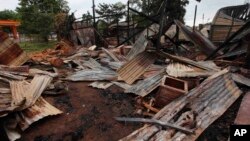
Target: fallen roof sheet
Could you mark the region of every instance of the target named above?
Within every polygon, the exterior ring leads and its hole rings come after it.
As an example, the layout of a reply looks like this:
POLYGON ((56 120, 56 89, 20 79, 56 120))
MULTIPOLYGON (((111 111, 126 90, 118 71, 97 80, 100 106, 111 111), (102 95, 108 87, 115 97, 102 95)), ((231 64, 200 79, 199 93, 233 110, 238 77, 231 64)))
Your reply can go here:
POLYGON ((176 20, 175 21, 176 25, 180 28, 186 37, 190 39, 193 43, 199 47, 200 47, 200 49, 204 54, 209 55, 215 50, 218 48, 208 39, 204 36, 198 31, 194 30, 192 30, 181 23, 180 21, 176 20))
POLYGON ((9 94, 0 94, 0 117, 5 116, 6 116, 7 113, 5 112, 7 108, 8 109, 10 106, 11 108, 11 102, 12 100, 10 92, 9 94))
POLYGON ((135 56, 145 51, 146 47, 148 43, 148 41, 145 36, 145 35, 147 32, 147 30, 144 30, 136 41, 135 43, 128 54, 127 54, 126 58, 129 60, 133 59, 135 56))
POLYGON ((213 75, 216 72, 212 71, 207 71, 196 68, 182 64, 178 63, 173 63, 169 64, 166 68, 166 72, 168 73, 168 75, 175 77, 190 77, 205 76, 205 77, 213 75))
POLYGON ((0 38, 1 36, 0 43, 0 64, 8 65, 13 66, 18 66, 24 64, 29 58, 27 54, 19 47, 19 45, 9 38, 6 38, 6 33, 0 32, 0 38))
POLYGON ((63 113, 63 112, 59 110, 50 104, 45 100, 41 97, 35 102, 35 104, 29 108, 26 109, 22 111, 17 114, 17 117, 19 121, 18 123, 20 127, 23 131, 28 128, 31 124, 43 118, 48 116, 57 115, 63 113))
POLYGON ((14 105, 19 103, 25 99, 25 105, 19 110, 25 109, 33 105, 36 101, 41 95, 44 90, 45 90, 52 80, 52 77, 45 75, 36 75, 31 82, 32 83, 29 83, 25 81, 12 81, 10 84, 12 96, 13 102, 12 102, 14 105))
POLYGON ((104 80, 116 80, 117 78, 117 74, 116 72, 112 70, 107 70, 108 69, 104 70, 85 70, 79 71, 67 77, 66 80, 73 81, 96 81, 101 80, 99 81, 104 80))
POLYGON ((190 135, 171 129, 162 130, 156 126, 146 125, 138 130, 135 131, 125 138, 121 139, 121 141, 136 140, 180 140, 178 141, 186 140, 193 141, 197 139, 204 130, 224 113, 238 98, 242 93, 240 89, 236 85, 233 81, 229 73, 224 74, 219 73, 223 75, 214 74, 218 77, 210 77, 214 79, 212 79, 205 81, 199 86, 192 90, 186 95, 179 98, 167 105, 159 112, 153 118, 165 122, 170 122, 173 124, 184 127, 190 129, 194 129, 195 133, 190 135), (183 113, 183 108, 188 108, 191 110, 183 113))
POLYGON ((121 67, 118 71, 119 79, 123 80, 127 83, 129 84, 133 84, 147 69, 151 64, 153 64, 156 58, 156 57, 152 52, 152 54, 145 52, 139 54, 134 58, 121 67))
POLYGON ((164 74, 164 70, 161 71, 161 72, 153 76, 138 82, 138 83, 134 85, 128 89, 125 90, 125 93, 133 93, 142 97, 145 97, 147 95, 160 85, 162 79, 164 74))
POLYGON ((5 121, 4 128, 9 139, 9 140, 13 141, 18 139, 21 138, 21 131, 19 130, 19 126, 20 127, 22 131, 26 130, 30 125, 39 120, 49 116, 57 115, 62 113, 64 113, 51 105, 45 100, 41 97, 40 97, 33 106, 30 107, 20 112, 16 113, 15 119, 9 118, 9 119, 5 121))

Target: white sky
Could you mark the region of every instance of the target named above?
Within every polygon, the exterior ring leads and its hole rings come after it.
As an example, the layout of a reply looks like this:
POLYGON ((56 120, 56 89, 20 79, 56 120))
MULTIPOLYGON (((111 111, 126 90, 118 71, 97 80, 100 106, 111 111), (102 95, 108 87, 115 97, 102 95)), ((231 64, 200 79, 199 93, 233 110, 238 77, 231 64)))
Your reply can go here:
MULTIPOLYGON (((185 18, 185 20, 186 24, 191 25, 193 24, 194 10, 196 4, 198 5, 197 18, 197 24, 203 22, 202 17, 204 13, 204 22, 211 21, 213 18, 217 10, 223 7, 227 6, 245 4, 243 3, 247 0, 203 0, 199 3, 194 0, 190 0, 190 4, 187 7, 187 12, 185 18)), ((76 17, 82 17, 80 16, 88 10, 91 14, 92 12, 92 0, 66 0, 68 1, 71 12, 75 12, 76 17)), ((15 9, 18 5, 18 0, 0 0, 0 11, 7 9, 15 10, 15 9)), ((126 0, 95 0, 96 5, 98 5, 98 3, 113 3, 120 2, 125 3, 128 1, 126 0)))

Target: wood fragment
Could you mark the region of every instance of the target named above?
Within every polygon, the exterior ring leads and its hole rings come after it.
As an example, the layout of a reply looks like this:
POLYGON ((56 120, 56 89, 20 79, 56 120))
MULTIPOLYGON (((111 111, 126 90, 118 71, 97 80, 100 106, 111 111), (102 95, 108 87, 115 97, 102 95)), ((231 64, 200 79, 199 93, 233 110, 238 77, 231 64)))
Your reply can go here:
POLYGON ((15 75, 12 74, 5 71, 0 71, 0 76, 10 79, 15 80, 22 80, 26 79, 26 77, 15 75))
POLYGON ((94 88, 102 89, 106 89, 113 85, 113 83, 109 82, 94 82, 88 85, 94 88))
POLYGON ((114 61, 119 62, 121 61, 113 54, 113 53, 108 50, 104 48, 102 48, 103 51, 111 57, 114 61))
POLYGON ((194 61, 187 58, 175 56, 164 52, 162 51, 158 52, 156 52, 157 54, 161 56, 166 57, 175 61, 179 61, 178 62, 194 66, 205 70, 212 71, 219 71, 219 69, 206 66, 205 66, 194 61))
POLYGON ((118 121, 130 122, 134 122, 147 123, 159 125, 165 128, 172 128, 187 134, 192 134, 195 132, 190 130, 191 129, 186 129, 180 126, 178 126, 165 122, 163 122, 159 120, 151 119, 139 118, 135 118, 119 117, 114 118, 118 121))

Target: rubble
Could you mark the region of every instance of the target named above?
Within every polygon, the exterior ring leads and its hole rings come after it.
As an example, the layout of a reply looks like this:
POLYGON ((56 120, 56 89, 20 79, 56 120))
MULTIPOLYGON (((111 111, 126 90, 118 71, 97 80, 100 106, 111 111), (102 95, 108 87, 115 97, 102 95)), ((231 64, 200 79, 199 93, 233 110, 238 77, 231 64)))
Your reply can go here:
MULTIPOLYGON (((119 113, 119 107, 127 108, 127 104, 121 103, 108 109, 120 114, 121 118, 115 120, 144 123, 148 123, 129 135, 124 134, 121 141, 132 140, 187 140, 194 141, 216 120, 224 114, 237 99, 248 91, 250 84, 250 74, 247 63, 249 56, 248 43, 250 23, 242 19, 236 19, 237 24, 233 26, 232 32, 227 31, 227 36, 223 31, 223 37, 218 37, 219 33, 217 25, 223 22, 221 18, 228 14, 226 8, 219 11, 214 20, 215 27, 211 36, 205 37, 197 29, 193 30, 177 20, 164 24, 144 14, 144 17, 155 23, 140 31, 135 43, 131 45, 129 41, 133 36, 127 38, 120 46, 118 40, 116 48, 105 42, 105 46, 99 46, 92 38, 96 32, 94 27, 83 29, 84 25, 79 22, 73 23, 73 29, 70 33, 70 40, 61 40, 54 48, 33 54, 29 59, 24 51, 5 34, 0 31, 0 117, 3 121, 4 129, 10 140, 17 140, 34 123, 46 117, 60 115, 66 112, 66 116, 72 116, 69 111, 74 110, 71 102, 69 93, 76 93, 80 97, 79 89, 85 91, 85 86, 97 89, 98 93, 104 97, 108 97, 101 106, 110 105, 109 99, 121 99, 122 103, 130 95, 134 101, 129 104, 134 105, 133 113, 119 113), (64 104, 70 101, 68 111, 60 107, 56 108, 53 97, 63 97, 64 94, 66 98, 61 102, 64 104), (179 37, 177 31, 172 37, 173 27, 179 28, 188 40, 183 43, 174 38, 179 37), (78 86, 70 89, 68 83, 78 86), (223 43, 218 46, 217 41, 223 43), (1 54, 1 50, 7 51, 1 54), (116 91, 111 94, 112 89, 116 91), (171 38, 168 36, 171 31, 171 38)), ((243 124, 249 122, 243 114, 248 106, 249 93, 244 96, 235 124, 243 124)), ((81 115, 81 119, 86 120, 79 126, 88 126, 89 119, 81 115)), ((84 111, 87 103, 81 103, 75 107, 84 111)), ((102 112, 93 108, 92 115, 102 112)), ((235 7, 228 7, 234 11, 235 7)), ((121 127, 124 124, 118 123, 121 127)))

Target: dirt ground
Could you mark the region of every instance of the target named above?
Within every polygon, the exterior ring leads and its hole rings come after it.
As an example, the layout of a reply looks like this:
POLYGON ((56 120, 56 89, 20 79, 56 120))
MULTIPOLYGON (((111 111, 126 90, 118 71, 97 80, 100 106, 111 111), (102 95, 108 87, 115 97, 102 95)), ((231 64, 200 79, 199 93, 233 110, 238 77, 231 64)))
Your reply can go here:
MULTIPOLYGON (((23 133, 20 141, 115 141, 129 134, 144 125, 140 124, 126 124, 117 122, 113 118, 117 116, 134 116, 135 106, 135 97, 136 96, 122 93, 123 92, 113 85, 110 90, 99 90, 89 87, 87 82, 81 82, 77 83, 69 83, 70 89, 69 93, 64 95, 52 96, 54 97, 48 96, 44 98, 50 102, 50 103, 64 112, 62 115, 46 118, 34 124, 23 133)), ((229 128, 235 118, 242 99, 242 96, 227 110, 225 114, 216 121, 199 137, 198 141, 227 141, 229 134, 229 128)), ((4 130, 0 129, 0 141, 7 141, 6 135, 2 134, 4 130)))
MULTIPOLYGON (((39 121, 34 124, 23 133, 20 141, 79 141, 77 140, 86 141, 114 141, 126 136, 128 134, 142 126, 143 125, 137 124, 128 124, 120 123, 114 120, 114 117, 121 116, 133 116, 134 110, 134 97, 131 95, 121 93, 117 88, 112 88, 108 91, 98 90, 87 86, 90 83, 82 82, 80 83, 69 83, 70 93, 63 95, 45 97, 46 100, 53 105, 64 112, 64 114, 58 116, 50 117, 43 119, 39 121)), ((0 141, 7 141, 6 135, 1 134, 4 132, 0 131, 0 141)))

